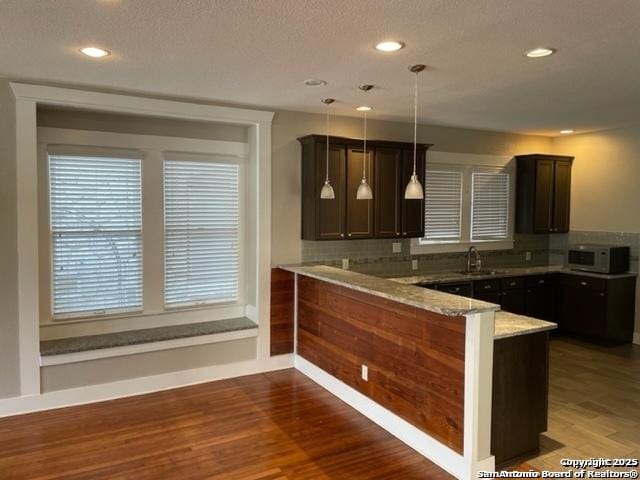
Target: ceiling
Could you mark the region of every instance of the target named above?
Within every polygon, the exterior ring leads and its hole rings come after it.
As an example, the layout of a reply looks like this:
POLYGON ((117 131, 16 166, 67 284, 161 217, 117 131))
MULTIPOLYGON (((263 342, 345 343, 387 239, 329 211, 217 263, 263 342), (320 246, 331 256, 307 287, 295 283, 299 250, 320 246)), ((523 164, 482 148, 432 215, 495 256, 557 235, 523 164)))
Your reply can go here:
POLYGON ((335 113, 355 115, 354 106, 366 102, 374 107, 370 117, 411 121, 413 77, 406 67, 417 62, 429 65, 420 77, 420 122, 425 123, 550 135, 557 135, 560 129, 571 128, 578 132, 618 127, 638 120, 640 112, 640 0, 113 0, 0 0, 0 76, 194 98, 230 104, 314 112, 322 112, 321 97, 336 97, 335 113), (382 54, 373 49, 375 42, 390 38, 406 42, 406 48, 394 54, 382 54), (114 54, 100 61, 78 54, 78 49, 89 44, 109 48, 114 54), (535 60, 524 57, 523 51, 539 46, 558 48, 556 55, 535 60), (328 86, 312 88, 302 84, 307 77, 327 80, 328 86), (377 88, 365 94, 356 88, 359 83, 373 83, 377 88))

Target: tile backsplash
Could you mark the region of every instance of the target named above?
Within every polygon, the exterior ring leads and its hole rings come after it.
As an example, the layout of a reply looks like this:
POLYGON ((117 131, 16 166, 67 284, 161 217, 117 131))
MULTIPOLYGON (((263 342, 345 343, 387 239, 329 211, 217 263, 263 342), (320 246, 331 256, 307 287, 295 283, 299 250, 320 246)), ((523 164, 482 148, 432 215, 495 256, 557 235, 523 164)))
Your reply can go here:
MULTIPOLYGON (((351 269, 364 273, 387 275, 407 275, 430 271, 462 269, 466 267, 467 252, 410 255, 410 240, 378 239, 370 240, 328 241, 322 242, 302 241, 302 262, 307 263, 318 263, 340 265, 343 258, 349 258, 351 269), (401 253, 393 253, 392 245, 397 242, 401 244, 401 253), (411 260, 418 260, 418 270, 411 270, 411 260)), ((514 248, 509 250, 487 251, 480 252, 484 268, 495 268, 519 265, 545 265, 549 263, 549 239, 547 235, 516 235, 514 239, 514 248), (531 252, 532 257, 530 261, 526 261, 526 252, 531 252)))
MULTIPOLYGON (((329 241, 322 242, 302 241, 302 263, 320 263, 340 266, 343 258, 349 258, 350 269, 364 273, 379 275, 406 275, 419 274, 423 272, 464 269, 466 265, 467 252, 410 255, 410 239, 377 239, 371 240, 329 241), (392 245, 397 242, 401 244, 401 253, 393 253, 392 245), (411 270, 411 260, 418 260, 418 270, 411 270)), ((512 266, 561 265, 565 263, 566 250, 570 244, 590 243, 595 244, 629 245, 631 249, 631 270, 637 272, 639 267, 640 245, 640 233, 588 231, 575 230, 567 234, 539 235, 526 235, 516 234, 514 238, 514 248, 509 250, 487 251, 480 252, 483 268, 496 268, 512 266), (532 257, 530 261, 526 261, 526 252, 531 252, 532 257)))

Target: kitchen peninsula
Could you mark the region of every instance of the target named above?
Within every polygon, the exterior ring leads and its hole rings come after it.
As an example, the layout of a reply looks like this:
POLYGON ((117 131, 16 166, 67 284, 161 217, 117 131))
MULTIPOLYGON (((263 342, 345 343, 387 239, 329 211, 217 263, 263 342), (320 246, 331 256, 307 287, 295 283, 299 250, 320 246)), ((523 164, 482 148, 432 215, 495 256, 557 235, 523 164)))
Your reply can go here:
POLYGON ((499 305, 327 266, 285 266, 281 268, 296 275, 296 358, 298 369, 408 444, 460 478, 471 478, 477 470, 493 469, 494 462, 503 463, 531 451, 530 443, 533 438, 537 449, 538 437, 546 423, 546 408, 548 349, 548 331, 556 327, 553 323, 499 311, 499 305), (541 373, 527 383, 518 382, 502 383, 505 378, 525 378, 519 368, 524 368, 533 361, 537 363, 541 373), (516 426, 504 421, 498 429, 491 426, 492 404, 494 417, 517 416, 536 419, 529 425, 526 420, 516 426), (523 402, 514 409, 505 398, 523 402), (523 412, 521 408, 529 408, 529 401, 535 413, 523 412), (521 392, 513 392, 514 385, 526 389, 521 392), (522 427, 527 430, 527 439, 522 440, 522 427), (516 357, 523 354, 528 357, 523 360, 516 357))

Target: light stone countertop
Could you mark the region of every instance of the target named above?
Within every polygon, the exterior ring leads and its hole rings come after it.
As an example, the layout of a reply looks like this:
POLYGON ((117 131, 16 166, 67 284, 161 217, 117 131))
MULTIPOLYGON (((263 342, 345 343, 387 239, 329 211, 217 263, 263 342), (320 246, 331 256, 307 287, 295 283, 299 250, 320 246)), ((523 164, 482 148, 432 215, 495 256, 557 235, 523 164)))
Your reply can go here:
POLYGON ((457 316, 474 313, 499 310, 499 306, 494 304, 424 288, 392 281, 382 278, 324 265, 305 266, 301 265, 284 265, 279 268, 337 285, 363 292, 422 309, 449 316, 457 316))
POLYGON ((634 277, 638 274, 633 272, 618 274, 603 274, 571 270, 561 266, 551 265, 549 266, 515 267, 496 268, 494 273, 489 273, 480 275, 474 274, 467 274, 462 272, 448 271, 397 277, 390 277, 387 279, 406 284, 435 283, 460 282, 464 282, 476 280, 494 279, 516 276, 523 276, 540 275, 559 272, 567 274, 586 276, 605 279, 612 279, 630 277, 634 277))
POLYGON ((502 311, 498 311, 495 315, 495 323, 494 340, 552 330, 557 328, 557 324, 555 323, 502 311))

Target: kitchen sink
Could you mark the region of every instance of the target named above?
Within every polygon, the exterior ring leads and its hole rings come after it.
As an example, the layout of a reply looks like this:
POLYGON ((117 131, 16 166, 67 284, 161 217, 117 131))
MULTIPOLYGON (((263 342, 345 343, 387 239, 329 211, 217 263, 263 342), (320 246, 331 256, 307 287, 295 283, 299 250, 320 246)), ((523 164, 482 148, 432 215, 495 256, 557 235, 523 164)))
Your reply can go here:
POLYGON ((477 276, 498 275, 503 273, 503 272, 499 270, 483 269, 479 270, 475 270, 470 272, 465 270, 458 271, 455 273, 459 273, 465 275, 473 276, 477 276))

